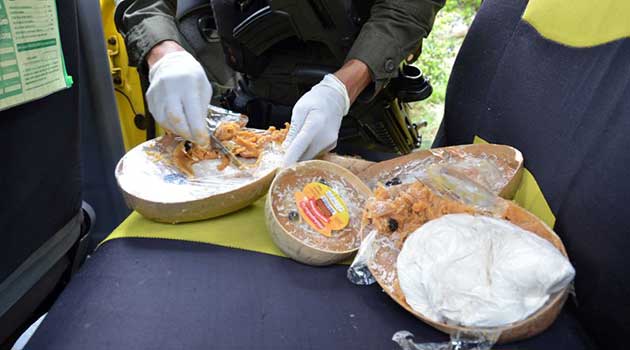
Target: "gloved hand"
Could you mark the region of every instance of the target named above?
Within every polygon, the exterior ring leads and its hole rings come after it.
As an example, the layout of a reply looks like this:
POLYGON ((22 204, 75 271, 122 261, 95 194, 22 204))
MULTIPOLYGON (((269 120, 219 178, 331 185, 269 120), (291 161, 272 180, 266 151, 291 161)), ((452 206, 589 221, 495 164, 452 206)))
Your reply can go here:
POLYGON ((283 145, 286 151, 284 159, 284 166, 289 166, 301 160, 313 159, 321 153, 335 148, 342 119, 348 112, 350 105, 350 101, 346 87, 339 79, 332 74, 327 74, 324 79, 298 100, 293 109, 290 129, 283 145))
POLYGON ((156 121, 164 128, 188 140, 201 145, 206 145, 210 142, 205 120, 212 95, 212 88, 201 65, 192 55, 185 51, 169 52, 161 58, 150 68, 149 75, 150 85, 146 94, 148 106, 156 121))

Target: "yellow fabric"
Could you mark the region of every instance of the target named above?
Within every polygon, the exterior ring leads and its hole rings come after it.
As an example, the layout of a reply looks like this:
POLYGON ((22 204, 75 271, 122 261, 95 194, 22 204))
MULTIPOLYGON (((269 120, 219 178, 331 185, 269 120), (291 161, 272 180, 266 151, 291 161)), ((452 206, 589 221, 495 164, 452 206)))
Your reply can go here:
POLYGON ((145 218, 135 211, 101 243, 101 245, 110 240, 121 238, 152 238, 178 240, 212 244, 233 248, 237 248, 279 256, 286 256, 276 247, 266 229, 264 215, 264 198, 246 208, 234 213, 217 218, 203 221, 173 225, 154 222, 145 218))
POLYGON ((513 199, 516 203, 534 214, 550 227, 553 228, 555 224, 556 219, 537 182, 530 170, 524 169, 522 181, 513 199))
MULTIPOLYGON (((237 212, 213 219, 190 223, 174 224, 163 224, 146 219, 135 211, 112 232, 99 246, 111 240, 125 238, 142 238, 176 240, 210 244, 268 254, 283 257, 287 257, 273 242, 268 232, 265 224, 264 205, 265 197, 250 206, 237 212)), ((348 265, 353 261, 349 259, 340 263, 348 265)))
POLYGON ((568 46, 579 47, 591 47, 623 38, 630 37, 630 0, 530 0, 523 15, 523 20, 529 23, 545 38, 568 46))
MULTIPOLYGON (((517 204, 534 214, 553 229, 556 219, 535 178, 529 170, 523 168, 523 177, 513 199, 517 204)), ((488 142, 478 136, 475 136, 473 141, 475 144, 488 142)))
MULTIPOLYGON (((265 224, 264 205, 264 197, 249 207, 234 213, 217 218, 197 222, 172 225, 159 223, 146 219, 135 211, 113 231, 100 245, 114 239, 127 238, 145 238, 178 240, 210 244, 258 252, 277 256, 286 257, 273 242, 268 232, 265 224)), ((525 169, 522 180, 514 199, 518 204, 536 215, 551 227, 555 225, 555 218, 544 196, 533 175, 525 169)), ((475 136, 474 143, 488 143, 479 137, 475 136)), ((349 264, 352 260, 347 260, 342 264, 349 264)))

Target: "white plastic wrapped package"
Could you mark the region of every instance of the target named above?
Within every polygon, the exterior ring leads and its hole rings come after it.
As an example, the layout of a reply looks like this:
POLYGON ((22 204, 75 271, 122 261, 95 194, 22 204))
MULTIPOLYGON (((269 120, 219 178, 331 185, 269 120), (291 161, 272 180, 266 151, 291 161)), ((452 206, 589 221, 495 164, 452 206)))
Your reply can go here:
POLYGON ((507 221, 495 218, 465 214, 452 214, 430 221, 422 226, 407 238, 397 260, 397 269, 400 286, 409 305, 416 311, 436 321, 474 327, 496 327, 523 320, 544 305, 550 295, 563 289, 572 281, 575 272, 569 261, 549 242, 507 221))

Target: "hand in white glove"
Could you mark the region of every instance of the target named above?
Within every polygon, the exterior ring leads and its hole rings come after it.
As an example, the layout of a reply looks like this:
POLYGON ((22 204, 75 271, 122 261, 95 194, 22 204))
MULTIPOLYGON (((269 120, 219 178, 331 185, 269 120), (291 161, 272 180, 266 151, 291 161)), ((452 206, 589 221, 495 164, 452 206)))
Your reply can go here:
POLYGON ((286 150, 284 165, 289 166, 301 160, 313 159, 321 153, 332 150, 336 145, 342 119, 348 112, 350 105, 350 101, 346 87, 339 79, 332 74, 327 74, 324 79, 298 100, 293 109, 290 129, 284 144, 286 150))
POLYGON ((210 142, 205 120, 212 95, 212 88, 201 65, 192 55, 185 51, 169 52, 161 58, 150 68, 149 75, 150 85, 146 94, 148 106, 156 121, 164 128, 188 140, 204 146, 210 142))

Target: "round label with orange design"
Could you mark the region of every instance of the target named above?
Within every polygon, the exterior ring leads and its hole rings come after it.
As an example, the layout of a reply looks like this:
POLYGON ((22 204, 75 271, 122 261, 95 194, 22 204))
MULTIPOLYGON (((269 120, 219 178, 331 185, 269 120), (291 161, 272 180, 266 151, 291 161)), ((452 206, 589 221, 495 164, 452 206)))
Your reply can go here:
POLYGON ((303 190, 295 193, 295 199, 298 210, 302 218, 315 230, 323 235, 330 237, 333 231, 340 230, 346 227, 349 222, 349 212, 345 203, 338 193, 330 187, 317 181, 306 185, 303 190))

